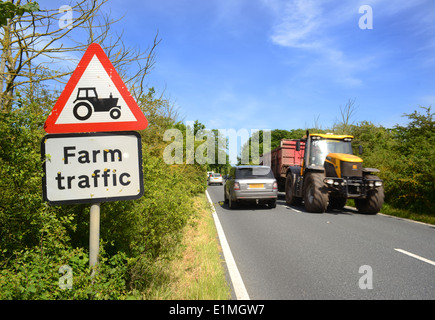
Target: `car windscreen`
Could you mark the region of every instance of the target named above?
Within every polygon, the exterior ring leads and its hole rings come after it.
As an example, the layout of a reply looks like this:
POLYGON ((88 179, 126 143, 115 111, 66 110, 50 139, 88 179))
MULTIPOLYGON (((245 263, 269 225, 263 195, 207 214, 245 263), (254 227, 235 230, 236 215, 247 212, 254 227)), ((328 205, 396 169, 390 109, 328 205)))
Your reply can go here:
POLYGON ((268 167, 252 167, 248 168, 238 168, 236 171, 236 179, 247 179, 266 178, 274 178, 273 174, 270 168, 268 167))

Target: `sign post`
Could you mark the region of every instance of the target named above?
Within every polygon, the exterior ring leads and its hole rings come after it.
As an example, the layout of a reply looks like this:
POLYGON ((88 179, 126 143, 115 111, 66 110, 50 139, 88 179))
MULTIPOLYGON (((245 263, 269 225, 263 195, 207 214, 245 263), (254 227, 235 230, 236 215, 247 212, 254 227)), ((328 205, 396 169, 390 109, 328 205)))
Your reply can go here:
POLYGON ((89 264, 92 269, 92 277, 95 273, 95 270, 98 263, 99 246, 100 224, 100 203, 96 203, 91 205, 90 212, 90 222, 89 245, 89 264))
POLYGON ((87 49, 45 122, 44 129, 48 133, 41 142, 41 155, 44 163, 43 192, 43 199, 52 205, 83 203, 90 203, 89 254, 89 264, 92 269, 91 275, 94 276, 98 262, 100 230, 100 203, 108 201, 131 200, 140 198, 144 194, 142 164, 142 150, 140 134, 132 130, 143 130, 149 125, 146 118, 101 47, 94 42, 87 49))

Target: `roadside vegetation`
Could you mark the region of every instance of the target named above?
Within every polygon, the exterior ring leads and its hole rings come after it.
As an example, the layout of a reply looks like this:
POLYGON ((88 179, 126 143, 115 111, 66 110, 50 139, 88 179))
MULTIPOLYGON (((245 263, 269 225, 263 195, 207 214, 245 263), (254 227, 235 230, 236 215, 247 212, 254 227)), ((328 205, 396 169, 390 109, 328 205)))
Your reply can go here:
POLYGON ((433 205, 435 201, 435 124, 434 113, 431 107, 420 107, 411 113, 402 115, 407 118, 407 125, 397 125, 392 128, 387 128, 364 121, 356 125, 350 125, 350 134, 355 136, 355 146, 362 145, 364 150, 362 156, 367 167, 374 167, 380 170, 379 177, 384 180, 385 190, 385 204, 381 212, 424 222, 435 224, 435 209, 433 205))
POLYGON ((150 122, 149 133, 142 131, 143 158, 144 196, 134 201, 107 202, 101 205, 101 254, 97 277, 90 279, 88 257, 89 205, 50 206, 42 201, 42 165, 40 153, 40 143, 45 134, 43 127, 48 111, 41 110, 40 105, 53 105, 54 98, 40 90, 37 100, 24 94, 17 95, 16 106, 11 112, 0 112, 0 189, 0 299, 119 299, 147 297, 149 291, 167 278, 168 264, 179 254, 185 227, 199 217, 195 208, 195 197, 206 190, 206 167, 198 165, 166 165, 161 154, 166 145, 160 137, 168 126, 168 118, 161 115, 166 106, 167 100, 155 98, 151 89, 143 101, 143 109, 150 122), (73 290, 62 290, 59 285, 59 267, 69 264, 73 273, 73 290), (154 132, 152 138, 146 135, 154 132), (147 108, 154 103, 155 108, 147 108))
POLYGON ((226 280, 223 264, 223 259, 213 218, 210 212, 210 205, 204 193, 194 197, 193 215, 192 219, 188 222, 183 231, 183 239, 175 254, 175 259, 170 262, 166 270, 167 281, 162 283, 161 287, 153 287, 145 297, 147 299, 195 300, 226 300, 231 298, 231 293, 230 288, 226 280))

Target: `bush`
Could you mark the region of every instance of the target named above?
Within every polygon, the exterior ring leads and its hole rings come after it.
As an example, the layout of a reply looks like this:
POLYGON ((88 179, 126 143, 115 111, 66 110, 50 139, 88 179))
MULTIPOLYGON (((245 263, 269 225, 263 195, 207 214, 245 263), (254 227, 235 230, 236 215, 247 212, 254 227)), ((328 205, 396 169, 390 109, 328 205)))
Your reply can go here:
POLYGON ((433 204, 435 200, 435 150, 433 146, 435 142, 435 132, 433 114, 430 107, 422 108, 426 112, 422 114, 417 111, 405 115, 411 121, 405 126, 396 125, 393 129, 388 129, 366 122, 362 122, 356 126, 352 126, 352 133, 355 137, 354 145, 362 144, 364 150, 363 158, 365 167, 372 167, 380 169, 379 177, 384 180, 386 202, 397 208, 404 208, 426 214, 435 215, 433 204))

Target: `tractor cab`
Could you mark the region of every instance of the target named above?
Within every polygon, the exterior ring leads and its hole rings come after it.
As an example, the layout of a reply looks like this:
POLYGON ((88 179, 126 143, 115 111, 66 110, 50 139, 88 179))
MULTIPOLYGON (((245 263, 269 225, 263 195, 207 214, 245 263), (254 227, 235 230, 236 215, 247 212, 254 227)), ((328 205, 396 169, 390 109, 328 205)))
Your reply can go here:
POLYGON ((79 88, 78 91, 76 100, 74 102, 78 100, 85 100, 93 98, 98 99, 98 97, 95 86, 90 88, 79 88))
POLYGON ((353 138, 353 136, 343 135, 321 134, 312 134, 310 141, 310 152, 307 164, 310 165, 318 165, 323 166, 324 162, 327 158, 330 153, 337 154, 341 154, 352 155, 352 148, 351 141, 353 138))
POLYGON ((351 140, 352 142, 353 136, 349 135, 338 135, 330 134, 310 133, 301 140, 305 142, 304 169, 314 169, 323 170, 327 168, 327 173, 332 173, 329 164, 333 164, 332 168, 335 172, 332 176, 340 177, 340 162, 357 163, 362 163, 362 159, 354 155, 353 154, 351 140))

